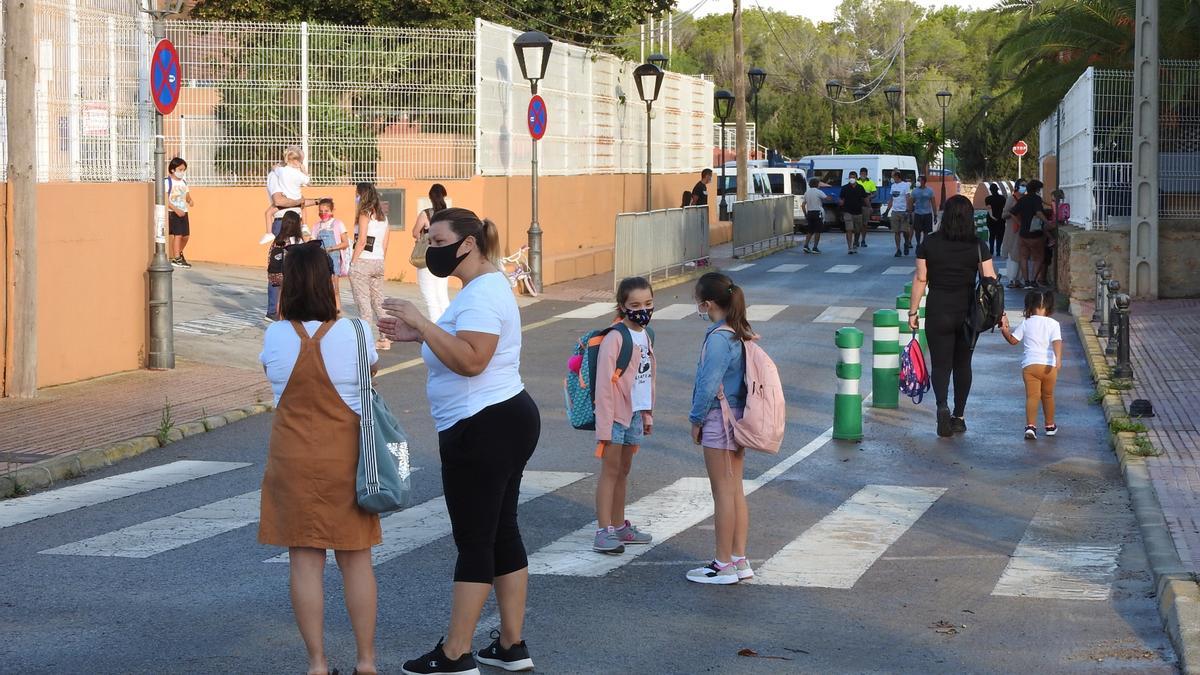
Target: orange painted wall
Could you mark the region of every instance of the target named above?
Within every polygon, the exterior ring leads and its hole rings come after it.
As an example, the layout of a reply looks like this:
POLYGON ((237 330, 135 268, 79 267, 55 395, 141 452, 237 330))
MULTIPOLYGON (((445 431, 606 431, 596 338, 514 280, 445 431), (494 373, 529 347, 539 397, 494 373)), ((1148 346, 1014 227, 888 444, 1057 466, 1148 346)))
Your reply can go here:
MULTIPOLYGON (((546 176, 539 179, 540 222, 543 230, 544 283, 551 284, 611 271, 617 213, 644 209, 644 177, 640 175, 602 175, 598 176, 546 176)), ((265 187, 195 187, 192 191, 195 204, 191 212, 192 237, 187 249, 188 260, 265 267, 266 247, 257 243, 265 228, 263 214, 266 207, 265 187)), ((525 241, 531 215, 530 177, 510 177, 477 177, 467 180, 442 180, 455 206, 469 208, 497 222, 504 252, 509 253, 525 241)), ((388 278, 415 281, 415 270, 407 262, 413 246, 411 227, 417 215, 418 202, 434 181, 405 181, 379 187, 405 189, 404 230, 393 230, 388 248, 386 271, 388 278)), ((654 175, 654 208, 678 207, 682 192, 694 185, 696 175, 654 175)), ((353 218, 354 186, 306 188, 305 197, 332 197, 337 205, 337 215, 347 222, 353 218)), ((310 208, 306 217, 315 222, 316 208, 310 208)))
POLYGON ((46 387, 138 368, 143 364, 148 328, 146 269, 152 249, 150 229, 150 185, 142 184, 49 183, 38 186, 38 387, 46 387))

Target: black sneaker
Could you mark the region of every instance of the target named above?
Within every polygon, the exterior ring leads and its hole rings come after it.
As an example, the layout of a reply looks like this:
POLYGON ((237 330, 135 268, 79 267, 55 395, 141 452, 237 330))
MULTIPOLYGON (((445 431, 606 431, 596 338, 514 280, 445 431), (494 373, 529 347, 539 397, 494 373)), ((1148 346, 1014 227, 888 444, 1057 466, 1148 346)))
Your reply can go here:
POLYGON ((480 663, 501 668, 509 672, 524 671, 530 671, 535 668, 524 640, 505 649, 500 644, 498 631, 492 630, 491 635, 493 641, 490 646, 477 652, 476 660, 480 663))
POLYGON ((902 257, 902 255, 903 255, 899 249, 895 252, 894 257, 902 257))
POLYGON ((866 246, 867 248, 867 242, 865 238, 864 237, 861 243, 861 247, 865 248, 866 246))
POLYGON ((820 254, 821 252, 818 247, 813 247, 812 249, 812 253, 815 254, 820 254))
POLYGON ((184 265, 183 261, 180 256, 175 258, 171 258, 169 262, 173 267, 182 268, 184 265))
POLYGON ((179 262, 181 267, 188 269, 192 268, 192 265, 186 260, 185 256, 181 253, 178 257, 179 262))
POLYGON ((937 435, 941 437, 949 437, 953 435, 953 431, 951 421, 952 417, 949 409, 944 407, 937 408, 937 435))
POLYGON ((470 651, 465 653, 458 659, 453 661, 447 658, 442 648, 443 640, 439 640, 434 649, 418 658, 404 662, 402 672, 406 675, 481 675, 474 657, 470 651))
POLYGON ((904 247, 904 251, 905 255, 909 254, 911 250, 911 244, 907 243, 906 243, 904 247))
POLYGON ((803 253, 808 254, 812 253, 812 251, 809 246, 805 246, 804 248, 803 246, 803 253))
POLYGON ((967 427, 965 423, 965 419, 961 417, 952 417, 950 423, 952 432, 956 434, 966 433, 967 427))

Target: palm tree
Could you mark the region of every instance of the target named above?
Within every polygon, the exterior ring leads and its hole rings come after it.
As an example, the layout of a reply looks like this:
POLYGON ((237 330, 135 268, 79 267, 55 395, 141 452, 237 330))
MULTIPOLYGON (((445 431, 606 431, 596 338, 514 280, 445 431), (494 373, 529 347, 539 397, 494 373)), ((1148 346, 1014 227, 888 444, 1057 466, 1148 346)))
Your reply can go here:
MULTIPOLYGON (((1128 70, 1132 67, 1135 44, 1134 35, 1136 0, 1006 0, 993 11, 1020 18, 1016 28, 1003 40, 996 56, 998 67, 1016 76, 1011 88, 999 96, 1005 98, 1019 93, 1021 102, 1005 122, 1009 128, 1023 132, 1033 128, 1050 114, 1072 85, 1088 67, 1128 70)), ((1200 0, 1160 0, 1160 57, 1164 59, 1187 59, 1200 57, 1200 0)))

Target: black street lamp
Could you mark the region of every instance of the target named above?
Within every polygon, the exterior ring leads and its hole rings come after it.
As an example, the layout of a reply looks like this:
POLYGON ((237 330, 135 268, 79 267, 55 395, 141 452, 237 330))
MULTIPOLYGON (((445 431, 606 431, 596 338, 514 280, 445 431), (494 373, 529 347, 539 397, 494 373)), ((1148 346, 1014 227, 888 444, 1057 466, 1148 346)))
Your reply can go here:
POLYGON ((897 85, 892 85, 885 88, 884 92, 891 114, 891 133, 894 138, 896 133, 895 124, 895 116, 898 106, 901 94, 901 90, 897 85))
POLYGON ((647 62, 656 66, 665 71, 670 60, 666 56, 660 53, 655 53, 648 56, 647 62))
POLYGON ((650 62, 637 67, 633 73, 639 96, 646 104, 646 183, 645 187, 646 195, 646 212, 651 211, 652 139, 651 127, 652 121, 652 105, 658 98, 665 72, 657 65, 650 62))
POLYGON ((715 92, 714 97, 714 114, 720 120, 721 152, 720 158, 721 166, 721 179, 718 191, 720 197, 719 210, 719 219, 724 222, 730 218, 726 198, 727 189, 725 152, 726 140, 725 124, 732 111, 735 98, 731 92, 722 89, 715 92))
POLYGON ((946 138, 946 115, 952 94, 947 90, 941 90, 936 95, 937 99, 942 111, 942 127, 941 160, 942 177, 941 192, 941 204, 943 209, 946 201, 946 181, 945 164, 946 138))
POLYGON ((826 83, 827 94, 831 101, 832 133, 832 154, 836 154, 837 132, 837 104, 844 86, 837 80, 831 80, 826 83))
POLYGON ((760 68, 756 67, 751 67, 747 74, 751 89, 751 93, 752 100, 756 140, 761 139, 761 131, 759 123, 758 94, 764 84, 768 74, 760 68))
MULTIPOLYGON (((539 81, 545 77, 553 44, 547 35, 539 31, 528 31, 519 36, 513 43, 522 75, 530 84, 531 94, 536 96, 539 81)), ((535 290, 542 292, 542 232, 538 219, 538 150, 537 139, 532 139, 531 171, 531 224, 527 233, 531 273, 535 290)))

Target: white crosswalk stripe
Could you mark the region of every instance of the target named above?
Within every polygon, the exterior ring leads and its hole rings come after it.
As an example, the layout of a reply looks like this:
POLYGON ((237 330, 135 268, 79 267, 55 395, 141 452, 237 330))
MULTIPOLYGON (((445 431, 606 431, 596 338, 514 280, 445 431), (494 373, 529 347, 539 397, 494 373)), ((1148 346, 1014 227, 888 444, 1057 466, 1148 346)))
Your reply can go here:
POLYGON ((606 315, 615 315, 615 301, 593 303, 558 315, 554 318, 563 319, 595 319, 606 315))
POLYGON ((779 265, 769 270, 768 273, 794 273, 808 266, 806 264, 801 264, 789 263, 779 265))
POLYGON ((145 558, 204 540, 257 522, 259 518, 260 491, 254 491, 164 517, 144 522, 87 539, 42 551, 43 554, 134 558, 145 558))
POLYGON ((882 273, 884 275, 906 275, 911 276, 914 272, 915 268, 912 266, 891 266, 882 273))
POLYGON ((839 264, 831 267, 825 271, 826 273, 839 274, 851 274, 861 269, 862 265, 839 264))
POLYGON ((1119 543, 1111 543, 1111 532, 1123 529, 1113 527, 1114 517, 1097 509, 1088 510, 1086 506, 1047 498, 1042 501, 991 595, 1076 600, 1107 600, 1114 578, 1121 547, 1119 543))
POLYGON ((681 303, 666 306, 662 308, 656 309, 653 316, 654 320, 678 320, 690 317, 697 316, 697 308, 695 304, 687 304, 681 303))
POLYGON ((175 332, 184 334, 204 336, 218 336, 250 327, 259 326, 263 324, 265 310, 256 308, 239 310, 234 312, 219 314, 175 324, 173 328, 175 332))
POLYGON ((756 572, 755 583, 777 585, 849 589, 921 516, 945 492, 945 488, 868 485, 769 559, 756 572))
POLYGON ((755 266, 755 263, 742 263, 722 270, 729 273, 743 271, 750 268, 755 266))
MULTIPOLYGON (((595 530, 593 522, 542 548, 529 558, 530 574, 589 576, 602 576, 632 561, 663 542, 711 517, 714 511, 709 482, 707 478, 687 477, 642 498, 626 507, 626 518, 654 536, 651 544, 630 546, 620 556, 611 556, 591 551, 595 530)), ((811 442, 779 462, 758 477, 744 482, 745 494, 751 494, 821 448, 832 439, 831 427, 811 442)))
POLYGON ((812 321, 816 323, 853 323, 859 320, 861 316, 865 313, 867 308, 863 307, 846 307, 832 306, 827 308, 812 321))
POLYGON ((785 305, 757 304, 748 306, 746 310, 746 316, 748 320, 752 322, 759 321, 768 321, 789 307, 785 305))
POLYGON ((251 466, 250 463, 184 460, 61 488, 17 499, 0 501, 0 529, 82 508, 91 506, 217 474, 251 466))
MULTIPOLYGON (((451 534, 451 525, 446 508, 444 497, 438 497, 385 517, 381 521, 384 542, 372 549, 373 565, 381 564, 451 534)), ((588 477, 589 473, 540 471, 526 471, 523 477, 518 503, 524 503, 553 492, 588 477)), ((274 563, 285 563, 289 560, 287 552, 263 562, 274 563)))

